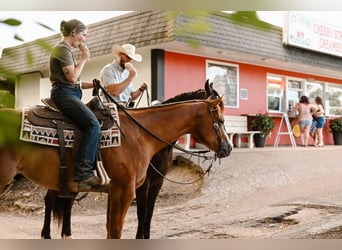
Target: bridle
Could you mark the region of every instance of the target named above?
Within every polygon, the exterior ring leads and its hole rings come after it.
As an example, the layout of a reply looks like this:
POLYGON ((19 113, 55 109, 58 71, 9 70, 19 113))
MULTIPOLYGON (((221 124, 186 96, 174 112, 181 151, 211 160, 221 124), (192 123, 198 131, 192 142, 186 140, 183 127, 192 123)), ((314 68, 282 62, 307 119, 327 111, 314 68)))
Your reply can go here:
MULTIPOLYGON (((221 141, 222 135, 223 137, 222 131, 225 131, 224 122, 224 118, 216 118, 214 113, 216 113, 218 112, 218 108, 217 107, 219 104, 212 109, 211 110, 210 105, 208 102, 209 110, 213 122, 213 126, 216 132, 217 140, 219 144, 219 149, 222 151, 224 147, 223 144, 222 139, 221 141), (222 129, 222 130, 220 129, 221 127, 222 129)), ((220 153, 219 151, 218 155, 220 153)))
MULTIPOLYGON (((193 184, 199 181, 200 180, 207 174, 209 175, 209 173, 213 165, 213 162, 216 161, 216 154, 215 157, 213 157, 209 159, 205 159, 203 162, 207 160, 211 160, 211 161, 207 169, 196 179, 192 181, 186 182, 180 182, 173 180, 169 178, 163 174, 150 162, 149 164, 154 170, 156 172, 165 179, 172 183, 186 185, 193 184)), ((213 110, 208 102, 208 107, 211 117, 213 121, 213 125, 214 129, 215 129, 220 148, 223 148, 221 139, 220 138, 221 135, 220 126, 224 126, 224 121, 219 118, 215 118, 214 112, 218 112, 218 108, 216 106, 213 110)), ((191 153, 192 152, 188 153, 191 154, 191 153)), ((198 156, 201 157, 203 156, 198 156)))

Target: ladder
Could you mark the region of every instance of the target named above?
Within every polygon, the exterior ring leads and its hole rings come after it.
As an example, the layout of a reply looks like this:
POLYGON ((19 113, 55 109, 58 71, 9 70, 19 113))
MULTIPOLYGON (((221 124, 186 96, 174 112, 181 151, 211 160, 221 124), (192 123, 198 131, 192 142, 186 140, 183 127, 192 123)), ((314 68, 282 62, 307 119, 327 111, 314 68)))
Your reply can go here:
POLYGON ((275 142, 274 147, 278 147, 281 134, 282 135, 289 135, 292 146, 292 147, 296 147, 296 143, 293 134, 292 129, 290 124, 288 114, 283 112, 280 124, 278 129, 277 136, 275 142), (286 126, 287 131, 282 131, 282 128, 283 126, 285 120, 286 126))

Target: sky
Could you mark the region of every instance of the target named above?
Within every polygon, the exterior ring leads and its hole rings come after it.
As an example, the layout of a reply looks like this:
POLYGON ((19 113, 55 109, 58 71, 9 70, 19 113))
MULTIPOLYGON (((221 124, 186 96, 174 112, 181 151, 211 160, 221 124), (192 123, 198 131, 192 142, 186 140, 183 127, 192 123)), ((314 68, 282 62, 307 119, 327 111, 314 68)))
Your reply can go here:
MULTIPOLYGON (((22 44, 23 43, 14 39, 13 38, 16 33, 18 35, 27 42, 40 38, 45 37, 59 33, 59 25, 62 20, 69 20, 75 18, 85 23, 86 25, 130 12, 128 11, 0 11, 0 20, 3 20, 7 18, 15 18, 23 22, 19 27, 14 28, 0 23, 0 30, 1 34, 0 39, 0 50, 3 48, 14 46, 22 44), (35 23, 39 22, 44 24, 56 31, 53 32, 46 29, 35 23)), ((342 11, 302 11, 307 15, 313 18, 338 27, 342 27, 342 11)), ((265 21, 283 28, 284 16, 285 11, 257 11, 259 18, 265 21)))
POLYGON ((4 48, 19 45, 24 43, 14 39, 13 38, 16 33, 26 42, 28 42, 40 38, 45 37, 59 33, 59 25, 62 20, 78 19, 87 25, 92 23, 111 18, 115 16, 124 14, 130 11, 0 11, 0 21, 9 18, 15 18, 23 23, 17 27, 10 27, 0 23, 0 29, 1 33, 0 40, 0 47, 4 48), (42 23, 52 28, 55 32, 46 29, 35 23, 37 22, 42 23))

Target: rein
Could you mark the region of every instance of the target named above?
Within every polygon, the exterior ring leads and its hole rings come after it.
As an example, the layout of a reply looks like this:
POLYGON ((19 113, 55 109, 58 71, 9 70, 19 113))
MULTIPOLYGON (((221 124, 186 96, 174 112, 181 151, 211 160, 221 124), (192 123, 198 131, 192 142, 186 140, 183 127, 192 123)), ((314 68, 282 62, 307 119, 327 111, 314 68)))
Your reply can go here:
POLYGON ((195 180, 187 182, 179 182, 171 179, 167 177, 163 174, 150 162, 149 165, 153 168, 155 172, 168 181, 177 184, 186 185, 193 184, 199 181, 200 180, 208 173, 208 175, 213 165, 214 159, 211 159, 211 162, 209 166, 205 172, 204 172, 195 180))
POLYGON ((150 99, 148 89, 148 87, 140 96, 136 104, 135 103, 135 108, 137 108, 140 103, 141 100, 144 93, 146 92, 147 104, 149 107, 150 105, 150 99))

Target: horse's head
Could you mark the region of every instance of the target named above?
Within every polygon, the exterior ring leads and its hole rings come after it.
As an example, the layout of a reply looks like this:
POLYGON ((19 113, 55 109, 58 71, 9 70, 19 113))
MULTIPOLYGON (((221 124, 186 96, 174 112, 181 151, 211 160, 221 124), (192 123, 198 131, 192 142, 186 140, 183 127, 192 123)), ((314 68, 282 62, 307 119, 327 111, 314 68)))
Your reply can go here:
POLYGON ((232 147, 225 131, 224 124, 224 117, 223 113, 224 105, 222 100, 222 96, 213 100, 211 96, 206 100, 208 108, 207 112, 209 113, 209 116, 205 116, 208 118, 202 121, 199 129, 201 133, 198 133, 196 137, 194 133, 195 140, 200 143, 208 144, 208 140, 205 138, 216 137, 216 140, 210 140, 216 143, 212 143, 210 148, 214 150, 219 158, 228 157, 232 149, 232 147))

